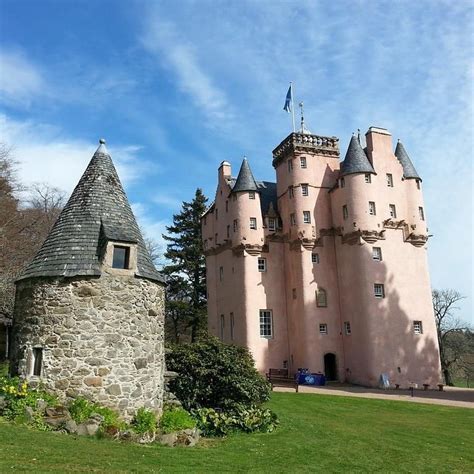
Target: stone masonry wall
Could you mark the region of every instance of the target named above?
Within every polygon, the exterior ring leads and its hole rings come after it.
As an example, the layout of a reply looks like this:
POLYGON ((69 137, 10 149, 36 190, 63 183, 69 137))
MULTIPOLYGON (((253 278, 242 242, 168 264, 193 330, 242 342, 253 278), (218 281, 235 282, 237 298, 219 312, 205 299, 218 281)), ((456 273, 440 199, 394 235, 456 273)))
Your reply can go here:
POLYGON ((43 348, 43 361, 41 381, 61 398, 83 396, 118 410, 127 418, 131 417, 138 408, 144 406, 159 412, 162 408, 164 360, 164 286, 145 279, 130 277, 104 275, 99 278, 90 277, 70 278, 38 278, 18 282, 12 346, 13 371, 31 380, 40 378, 32 376, 33 348, 43 348))

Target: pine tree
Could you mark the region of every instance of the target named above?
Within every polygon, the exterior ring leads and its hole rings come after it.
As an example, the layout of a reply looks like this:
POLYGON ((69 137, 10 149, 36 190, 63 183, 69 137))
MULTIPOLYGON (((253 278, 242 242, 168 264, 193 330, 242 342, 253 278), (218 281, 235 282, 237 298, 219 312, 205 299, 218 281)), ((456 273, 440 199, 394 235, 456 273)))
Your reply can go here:
POLYGON ((198 187, 192 202, 183 202, 181 212, 173 216, 173 225, 166 228, 169 234, 162 237, 168 242, 165 257, 171 263, 163 268, 163 273, 168 277, 166 309, 166 324, 167 334, 170 339, 178 343, 182 332, 190 332, 191 341, 195 342, 201 332, 205 331, 207 323, 206 301, 205 262, 202 243, 201 230, 201 215, 205 212, 207 199, 198 187))

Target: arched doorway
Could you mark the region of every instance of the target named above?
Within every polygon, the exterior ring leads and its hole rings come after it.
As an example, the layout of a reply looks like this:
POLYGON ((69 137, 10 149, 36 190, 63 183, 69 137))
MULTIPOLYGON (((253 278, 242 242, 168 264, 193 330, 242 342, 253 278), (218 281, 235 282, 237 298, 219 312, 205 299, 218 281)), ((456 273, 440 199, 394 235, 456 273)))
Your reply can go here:
POLYGON ((325 376, 327 381, 334 381, 338 379, 337 372, 336 355, 333 353, 328 353, 324 355, 324 368, 325 376))

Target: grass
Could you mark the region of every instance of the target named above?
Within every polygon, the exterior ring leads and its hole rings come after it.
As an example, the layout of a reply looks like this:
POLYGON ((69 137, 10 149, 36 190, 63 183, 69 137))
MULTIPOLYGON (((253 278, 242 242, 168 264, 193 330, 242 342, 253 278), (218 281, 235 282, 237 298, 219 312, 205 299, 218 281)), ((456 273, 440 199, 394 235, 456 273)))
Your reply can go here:
POLYGON ((36 432, 23 427, 0 422, 0 472, 14 471, 47 472, 183 472, 201 473, 216 472, 270 472, 299 473, 319 471, 340 472, 369 471, 400 472, 443 471, 474 472, 474 410, 469 409, 403 402, 289 393, 274 393, 269 405, 280 417, 281 425, 273 434, 235 435, 223 440, 211 440, 196 448, 168 448, 154 445, 144 446, 52 433, 36 432))
POLYGON ((454 385, 455 387, 468 388, 474 388, 474 380, 469 380, 469 382, 465 379, 457 379, 454 381, 454 385))

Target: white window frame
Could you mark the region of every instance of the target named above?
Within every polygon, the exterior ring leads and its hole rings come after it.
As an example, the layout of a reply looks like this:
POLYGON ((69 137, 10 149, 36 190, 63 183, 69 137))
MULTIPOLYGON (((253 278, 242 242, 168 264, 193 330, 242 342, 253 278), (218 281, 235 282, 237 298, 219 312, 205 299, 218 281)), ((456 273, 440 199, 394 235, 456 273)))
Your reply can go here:
POLYGON ((319 333, 323 335, 327 335, 328 333, 328 328, 326 323, 320 323, 319 326, 319 333))
POLYGON ((374 294, 375 298, 381 299, 385 298, 385 291, 384 284, 376 283, 374 283, 374 294))
POLYGON ((347 220, 348 218, 349 213, 348 212, 348 207, 347 205, 343 205, 342 208, 343 220, 347 220))
POLYGON ((314 251, 311 255, 311 259, 312 263, 320 264, 320 260, 319 253, 314 253, 314 251))
POLYGON ((310 211, 303 211, 303 223, 306 224, 311 224, 311 215, 310 211))
POLYGON ((370 184, 371 182, 371 175, 370 173, 366 173, 364 179, 365 179, 365 183, 370 184))
POLYGON ((307 167, 307 162, 306 157, 300 157, 300 166, 302 169, 306 169, 307 167))
POLYGON ((413 321, 413 330, 415 335, 419 335, 423 334, 423 325, 422 321, 418 321, 420 320, 416 321, 413 321))
POLYGON ((327 291, 323 288, 319 288, 316 292, 316 306, 319 308, 325 308, 328 306, 327 291))
POLYGON ((374 201, 369 201, 369 214, 375 216, 376 214, 376 205, 374 201))
POLYGON ((351 325, 349 321, 345 321, 344 324, 344 331, 345 335, 351 335, 351 325))
POLYGON ((267 263, 266 258, 260 257, 257 259, 257 263, 258 271, 261 272, 266 272, 267 270, 267 263))
POLYGON ((395 204, 389 204, 389 211, 390 217, 396 219, 397 217, 396 207, 395 204))
POLYGON ((269 217, 268 220, 268 227, 269 231, 275 231, 276 229, 276 219, 272 217, 269 217))
POLYGON ((306 184, 301 184, 302 196, 309 196, 309 188, 308 184, 304 183, 306 184))
POLYGON ((375 261, 382 261, 382 251, 381 247, 372 247, 372 259, 375 261))
POLYGON ((250 229, 253 230, 257 230, 257 218, 255 217, 250 217, 250 229))
POLYGON ((269 339, 273 339, 273 317, 272 310, 266 309, 261 309, 259 312, 259 330, 261 338, 269 339))
POLYGON ((249 199, 254 200, 255 198, 255 192, 253 191, 249 191, 249 199))
POLYGON ((387 173, 386 175, 387 185, 388 187, 392 187, 394 186, 393 183, 393 175, 391 173, 387 173))

